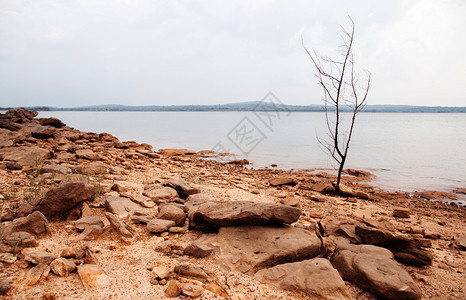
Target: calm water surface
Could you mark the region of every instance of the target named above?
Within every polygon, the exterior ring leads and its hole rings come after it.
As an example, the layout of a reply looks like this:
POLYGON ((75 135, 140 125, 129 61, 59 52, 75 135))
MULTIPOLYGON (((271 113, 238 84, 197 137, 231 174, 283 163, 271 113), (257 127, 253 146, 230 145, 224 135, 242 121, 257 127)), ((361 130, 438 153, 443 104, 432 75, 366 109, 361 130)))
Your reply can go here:
MULTIPOLYGON (((156 149, 169 148, 186 148, 196 150, 209 150, 219 143, 231 152, 245 156, 254 163, 254 167, 264 167, 274 163, 285 169, 332 168, 336 165, 326 154, 318 142, 316 137, 326 137, 325 114, 320 112, 295 112, 259 118, 251 112, 41 112, 40 117, 57 117, 70 126, 83 131, 106 132, 113 134, 121 140, 133 140, 150 144, 156 149), (255 148, 246 155, 242 154, 241 149, 247 152, 250 148, 243 145, 235 134, 241 131, 241 126, 246 124, 245 130, 254 129, 259 142, 255 148)), ((346 167, 368 170, 378 176, 375 182, 378 186, 391 190, 407 191, 430 190, 450 191, 455 188, 466 187, 466 114, 419 114, 397 113, 361 113, 358 117, 351 145, 346 167)))

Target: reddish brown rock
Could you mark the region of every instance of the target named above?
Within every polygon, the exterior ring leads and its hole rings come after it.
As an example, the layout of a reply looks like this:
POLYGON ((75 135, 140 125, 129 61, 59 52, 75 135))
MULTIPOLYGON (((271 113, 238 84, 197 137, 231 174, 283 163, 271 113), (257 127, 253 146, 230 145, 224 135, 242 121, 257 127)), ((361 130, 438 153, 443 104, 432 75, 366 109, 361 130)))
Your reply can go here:
POLYGON ((168 298, 171 298, 179 296, 181 293, 181 287, 177 280, 172 279, 170 280, 169 280, 166 286, 165 292, 165 296, 168 298))
POLYGON ((269 182, 271 186, 292 185, 296 185, 297 183, 296 179, 292 177, 276 177, 270 179, 269 182))
POLYGON ((159 152, 160 154, 168 156, 180 156, 193 155, 197 154, 197 152, 192 150, 184 149, 160 149, 159 152))
POLYGON ((27 216, 15 219, 10 224, 6 226, 3 232, 3 236, 7 236, 14 232, 27 232, 36 236, 41 236, 45 235, 49 233, 48 221, 46 217, 39 211, 35 211, 27 216))
POLYGON ((282 223, 289 224, 297 221, 301 213, 300 209, 277 203, 261 203, 246 201, 230 201, 226 202, 212 201, 207 201, 196 206, 191 206, 188 202, 186 206, 190 208, 189 213, 190 220, 196 223, 204 223, 216 226, 258 225, 273 223, 282 223))
POLYGON ((199 241, 195 241, 189 245, 184 249, 183 254, 199 258, 203 258, 209 255, 213 252, 213 248, 209 246, 205 245, 199 241))
POLYGON ((102 288, 110 284, 110 277, 106 273, 100 266, 91 264, 86 264, 84 265, 77 266, 77 271, 80 278, 83 284, 86 288, 91 289, 102 288))
POLYGON ((422 293, 416 284, 405 270, 393 260, 393 255, 389 250, 371 245, 344 245, 340 244, 336 252, 332 257, 332 265, 342 274, 343 278, 356 284, 362 288, 367 289, 379 296, 385 299, 421 299, 422 293))
POLYGON ((39 147, 33 146, 22 146, 18 147, 8 147, 0 149, 0 158, 4 160, 17 162, 19 164, 24 167, 38 167, 41 162, 51 157, 50 151, 39 147))
POLYGON ((76 269, 76 265, 73 261, 65 259, 60 257, 51 262, 50 266, 53 273, 60 276, 65 277, 66 277, 72 272, 76 269))
POLYGON ((393 215, 394 217, 403 218, 409 218, 410 216, 410 209, 406 208, 399 207, 395 207, 393 210, 393 215))
POLYGON ((313 258, 320 254, 321 242, 319 238, 307 230, 293 227, 285 226, 267 227, 269 226, 241 226, 237 227, 222 227, 216 236, 208 238, 203 242, 212 244, 215 247, 219 247, 221 255, 220 258, 223 263, 232 269, 240 271, 244 273, 250 273, 260 269, 274 266, 279 264, 298 261, 313 258))
POLYGON ((183 209, 182 209, 176 205, 172 204, 165 204, 167 205, 163 205, 159 206, 159 212, 157 217, 160 219, 175 221, 175 226, 183 225, 185 222, 186 218, 186 214, 183 209))
POLYGON ((343 280, 336 269, 334 269, 329 260, 322 258, 311 259, 298 262, 283 264, 271 268, 260 270, 254 275, 263 282, 272 284, 282 289, 297 292, 303 292, 307 297, 315 299, 351 299, 350 293, 343 280))
POLYGON ((82 202, 91 200, 95 194, 95 187, 87 182, 81 181, 68 181, 60 184, 52 188, 46 193, 44 197, 37 206, 37 209, 46 216, 56 216, 64 214, 72 209, 82 202))

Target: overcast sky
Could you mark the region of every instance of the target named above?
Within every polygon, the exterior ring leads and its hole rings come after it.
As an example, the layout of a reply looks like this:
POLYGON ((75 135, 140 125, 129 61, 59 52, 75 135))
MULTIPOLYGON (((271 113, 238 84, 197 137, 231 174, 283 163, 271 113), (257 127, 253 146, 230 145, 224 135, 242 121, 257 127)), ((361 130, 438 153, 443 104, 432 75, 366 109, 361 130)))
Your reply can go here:
POLYGON ((398 104, 466 106, 466 0, 385 0, 279 1, 257 0, 252 1, 96 0, 57 1, 47 0, 0 0, 0 106, 25 106, 36 105, 69 106, 104 104, 146 105, 211 104, 259 100, 271 90, 286 104, 321 104, 321 94, 313 67, 301 44, 301 35, 307 47, 332 56, 339 43, 340 26, 349 27, 348 14, 352 17, 356 26, 354 50, 357 68, 370 70, 373 78, 369 104, 398 104))

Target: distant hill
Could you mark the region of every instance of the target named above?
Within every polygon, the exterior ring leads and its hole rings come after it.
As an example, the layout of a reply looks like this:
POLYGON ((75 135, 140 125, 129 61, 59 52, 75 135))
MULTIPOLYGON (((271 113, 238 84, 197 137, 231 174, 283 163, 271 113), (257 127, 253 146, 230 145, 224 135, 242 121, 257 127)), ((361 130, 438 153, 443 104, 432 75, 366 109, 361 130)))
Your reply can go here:
MULTIPOLYGON (((75 107, 71 108, 66 108, 43 106, 39 106, 27 107, 27 109, 42 111, 252 111, 256 110, 265 111, 277 111, 304 112, 320 112, 325 111, 324 105, 308 105, 304 106, 298 105, 291 105, 275 104, 268 102, 253 101, 251 102, 245 102, 224 104, 208 105, 182 105, 160 106, 131 106, 111 104, 75 107)), ((367 105, 362 112, 392 112, 415 113, 466 113, 466 107, 425 106, 397 105, 367 105)), ((342 111, 351 111, 350 107, 344 107, 342 111)), ((6 110, 11 108, 0 108, 2 110, 6 110)))

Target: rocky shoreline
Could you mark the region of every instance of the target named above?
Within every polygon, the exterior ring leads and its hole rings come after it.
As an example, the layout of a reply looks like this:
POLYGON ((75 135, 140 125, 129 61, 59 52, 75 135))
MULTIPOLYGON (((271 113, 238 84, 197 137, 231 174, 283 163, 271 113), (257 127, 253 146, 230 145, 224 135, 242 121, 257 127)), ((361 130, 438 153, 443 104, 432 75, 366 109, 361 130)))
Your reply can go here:
POLYGON ((335 178, 327 173, 244 168, 247 161, 227 163, 206 159, 211 153, 177 149, 166 149, 155 152, 150 145, 121 141, 107 133, 82 132, 68 127, 56 118, 36 118, 37 112, 19 108, 0 115, 0 198, 1 203, 0 292, 5 299, 126 299, 130 298, 267 299, 429 299, 457 299, 466 297, 465 276, 466 222, 464 208, 434 202, 429 199, 454 198, 454 194, 436 192, 408 193, 391 193, 377 189, 366 183, 370 173, 348 169, 344 178, 344 195, 335 195, 332 184, 335 178))

